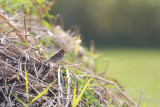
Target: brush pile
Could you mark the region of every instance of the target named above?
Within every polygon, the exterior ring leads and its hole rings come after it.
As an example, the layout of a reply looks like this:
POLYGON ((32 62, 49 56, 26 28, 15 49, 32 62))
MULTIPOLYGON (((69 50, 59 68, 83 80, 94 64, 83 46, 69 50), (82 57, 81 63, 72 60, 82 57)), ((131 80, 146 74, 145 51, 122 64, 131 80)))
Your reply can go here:
POLYGON ((88 51, 84 47, 80 46, 81 39, 77 37, 74 37, 70 34, 66 32, 59 26, 54 26, 51 30, 45 27, 28 17, 28 21, 22 19, 26 19, 25 14, 18 15, 19 18, 15 18, 15 15, 13 18, 1 10, 0 11, 0 62, 0 107, 21 107, 30 103, 29 107, 71 107, 73 104, 74 88, 76 85, 76 93, 77 97, 79 97, 85 86, 90 77, 92 79, 88 86, 84 91, 83 95, 80 100, 77 106, 79 107, 88 106, 103 106, 116 105, 119 107, 135 106, 135 103, 121 91, 119 87, 114 83, 106 80, 102 78, 95 75, 96 70, 93 63, 95 59, 93 56, 89 56, 88 51), (54 63, 46 63, 47 57, 49 53, 53 53, 59 49, 62 48, 67 51, 70 56, 66 56, 65 60, 62 64, 54 63), (33 102, 32 101, 33 99, 52 84, 54 83, 43 95, 33 102), (26 80, 28 83, 28 90, 26 87, 26 80), (71 56, 77 52, 76 56, 71 56), (26 76, 26 71, 27 73, 27 79, 26 76), (83 59, 87 59, 87 61, 83 59), (21 101, 17 100, 20 99, 21 101))

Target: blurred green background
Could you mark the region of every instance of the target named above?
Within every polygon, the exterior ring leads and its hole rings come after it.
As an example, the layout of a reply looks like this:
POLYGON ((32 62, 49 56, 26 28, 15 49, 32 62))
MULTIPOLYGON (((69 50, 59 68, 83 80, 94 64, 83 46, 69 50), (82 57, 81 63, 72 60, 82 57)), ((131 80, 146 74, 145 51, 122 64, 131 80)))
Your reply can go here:
MULTIPOLYGON (((98 50, 102 52, 105 57, 108 58, 109 64, 108 70, 106 75, 111 76, 115 78, 125 87, 127 95, 133 98, 134 102, 138 102, 140 94, 147 83, 150 83, 144 92, 141 104, 142 107, 158 107, 160 104, 160 87, 159 83, 160 79, 160 49, 159 51, 160 43, 160 7, 160 0, 57 0, 51 11, 52 14, 59 14, 63 18, 64 28, 66 30, 71 28, 75 25, 80 26, 80 33, 82 34, 83 44, 89 47, 90 43, 90 40, 94 40, 96 46, 98 50)), ((100 61, 99 67, 100 69, 104 67, 104 61, 100 61)))
POLYGON ((158 0, 66 0, 57 0, 54 6, 53 7, 53 14, 58 13, 56 14, 60 14, 64 21, 65 29, 68 29, 74 25, 76 25, 80 26, 81 32, 84 37, 84 42, 85 44, 89 44, 91 39, 96 40, 95 42, 97 46, 106 47, 159 47, 160 45, 160 29, 159 31, 160 25, 160 1, 158 0))
POLYGON ((159 79, 160 73, 160 50, 154 49, 138 49, 134 48, 128 49, 120 49, 116 48, 118 49, 106 49, 101 50, 106 57, 106 59, 104 60, 103 61, 104 58, 103 57, 101 61, 99 61, 99 69, 103 70, 102 68, 104 67, 106 63, 105 61, 106 60, 110 61, 109 62, 108 70, 107 71, 106 75, 112 77, 116 78, 123 86, 126 91, 127 95, 130 96, 137 104, 141 93, 146 84, 148 83, 148 86, 144 92, 142 99, 141 106, 139 107, 159 107, 160 103, 160 84, 159 86, 160 77, 159 79))

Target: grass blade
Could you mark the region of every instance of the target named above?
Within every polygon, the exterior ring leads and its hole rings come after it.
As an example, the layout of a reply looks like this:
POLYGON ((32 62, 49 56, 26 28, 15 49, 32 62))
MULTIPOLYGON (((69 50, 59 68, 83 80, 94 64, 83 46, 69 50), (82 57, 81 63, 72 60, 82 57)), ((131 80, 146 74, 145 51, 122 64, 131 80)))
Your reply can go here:
POLYGON ((77 36, 79 31, 79 26, 76 33, 76 34, 68 48, 66 55, 67 56, 75 40, 77 36))
POLYGON ((28 106, 15 95, 11 92, 12 95, 20 102, 26 107, 28 106))
POLYGON ((56 80, 54 81, 43 91, 39 94, 32 100, 30 104, 37 100, 39 98, 46 92, 47 92, 50 87, 54 84, 56 80))
POLYGON ((73 94, 73 98, 72 107, 76 107, 75 103, 76 105, 76 85, 75 85, 73 94))
POLYGON ((80 101, 82 96, 83 96, 83 94, 85 91, 87 87, 92 79, 92 77, 90 77, 90 78, 85 86, 76 100, 75 106, 77 106, 79 102, 80 101))
POLYGON ((77 43, 75 51, 75 56, 77 56, 79 52, 80 40, 80 36, 78 36, 77 43))
POLYGON ((27 99, 27 100, 29 104, 29 99, 28 86, 28 79, 27 75, 26 64, 24 67, 25 72, 25 76, 26 80, 25 79, 26 83, 26 87, 27 99))

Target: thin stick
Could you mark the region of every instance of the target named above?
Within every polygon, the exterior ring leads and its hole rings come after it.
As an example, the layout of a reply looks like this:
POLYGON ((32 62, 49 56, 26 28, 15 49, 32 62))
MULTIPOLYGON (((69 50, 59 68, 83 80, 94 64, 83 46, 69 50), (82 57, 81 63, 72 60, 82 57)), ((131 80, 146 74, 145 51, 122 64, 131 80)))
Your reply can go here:
POLYGON ((84 63, 80 63, 78 64, 67 64, 67 68, 69 65, 70 67, 74 66, 78 66, 83 64, 84 63))
POLYGON ((143 94, 145 90, 148 85, 148 82, 141 93, 137 107, 141 106, 140 105, 141 99, 143 94))
POLYGON ((0 22, 0 24, 2 24, 10 21, 17 20, 18 21, 19 20, 23 20, 21 19, 13 18, 15 19, 12 19, 5 21, 0 22))
POLYGON ((25 7, 23 3, 21 4, 23 9, 24 15, 24 24, 25 36, 25 40, 27 43, 27 31, 26 24, 27 16, 27 12, 25 7))
MULTIPOLYGON (((88 71, 78 66, 71 66, 74 68, 77 70, 77 69, 83 72, 85 72, 91 75, 92 74, 88 71)), ((70 65, 74 65, 68 62, 64 62, 66 64, 68 65, 66 66, 70 65)))
POLYGON ((76 80, 76 91, 78 94, 78 82, 77 78, 73 72, 69 70, 69 72, 73 75, 76 80))
MULTIPOLYGON (((15 72, 11 70, 9 71, 16 74, 19 76, 23 77, 23 79, 25 74, 24 71, 23 72, 21 68, 19 68, 19 69, 12 66, 13 65, 8 64, 1 60, 0 61, 0 62, 5 64, 9 67, 10 67, 15 70, 19 71, 23 74, 19 74, 18 72, 15 72)), ((28 80, 32 81, 39 84, 38 81, 42 83, 46 88, 47 86, 48 88, 49 84, 39 79, 38 79, 32 75, 28 73, 28 80)), ((54 87, 54 86, 53 84, 52 88, 57 90, 58 89, 54 87)), ((1 69, 3 69, 2 67, 1 69)), ((58 91, 60 91, 59 89, 58 91)))
POLYGON ((11 100, 11 93, 13 89, 16 84, 16 81, 15 81, 12 86, 10 90, 9 97, 8 98, 10 102, 11 100))
POLYGON ((26 41, 24 39, 20 34, 19 30, 16 29, 12 24, 8 22, 6 18, 2 15, 0 13, 0 17, 5 21, 7 21, 6 24, 12 28, 13 30, 14 28, 14 30, 18 35, 18 36, 21 40, 22 42, 26 41))
POLYGON ((70 84, 71 82, 68 68, 66 68, 67 78, 67 82, 68 80, 67 85, 67 99, 68 99, 67 103, 65 107, 69 107, 67 106, 69 105, 71 100, 68 98, 71 98, 70 91, 70 84))
POLYGON ((34 39, 36 43, 36 45, 38 49, 39 55, 41 55, 40 49, 37 42, 36 38, 33 36, 34 39))
MULTIPOLYGON (((135 106, 136 104, 127 96, 125 94, 122 90, 119 90, 121 89, 112 82, 108 81, 103 78, 92 75, 86 75, 88 76, 99 80, 111 85, 115 87, 123 97, 127 100, 133 105, 135 106)), ((83 75, 76 75, 79 76, 85 76, 83 75)))
POLYGON ((123 101, 117 106, 120 107, 121 107, 124 102, 123 101))
MULTIPOLYGON (((59 92, 58 93, 58 98, 62 98, 61 95, 62 95, 62 91, 61 78, 60 74, 61 70, 61 66, 59 66, 58 69, 58 82, 59 88, 57 88, 61 91, 59 92)), ((62 100, 58 99, 59 105, 62 105, 61 101, 62 100)))
POLYGON ((23 17, 25 15, 20 15, 16 17, 15 17, 12 19, 11 19, 4 21, 0 22, 0 24, 1 24, 11 21, 15 20, 19 21, 17 20, 21 20, 23 19, 18 19, 19 17, 23 17))

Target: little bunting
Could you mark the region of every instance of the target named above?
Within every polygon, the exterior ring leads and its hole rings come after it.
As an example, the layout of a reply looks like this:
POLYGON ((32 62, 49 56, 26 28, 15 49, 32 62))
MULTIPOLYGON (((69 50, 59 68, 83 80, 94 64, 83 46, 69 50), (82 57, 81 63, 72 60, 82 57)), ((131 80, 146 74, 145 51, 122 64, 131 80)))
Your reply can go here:
POLYGON ((57 52, 46 61, 44 62, 49 62, 58 63, 64 60, 64 54, 66 53, 64 49, 61 49, 57 52))

